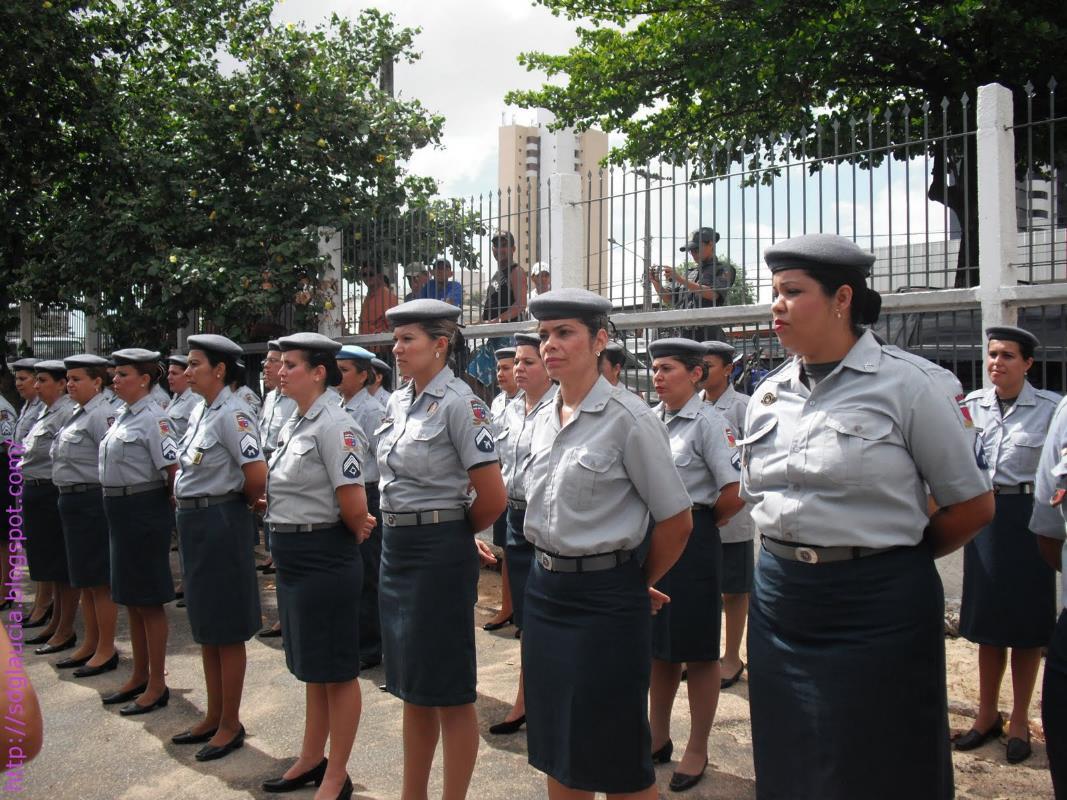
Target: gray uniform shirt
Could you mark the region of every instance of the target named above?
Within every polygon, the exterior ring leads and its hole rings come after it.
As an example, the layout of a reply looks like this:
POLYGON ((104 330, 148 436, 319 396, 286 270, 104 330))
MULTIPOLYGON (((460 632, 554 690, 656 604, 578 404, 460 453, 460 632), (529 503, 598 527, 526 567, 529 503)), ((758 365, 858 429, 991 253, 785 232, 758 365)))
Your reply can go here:
POLYGON ((293 399, 280 393, 277 388, 267 393, 264 399, 259 419, 260 432, 263 437, 262 445, 265 451, 271 452, 277 449, 279 445, 279 435, 284 425, 296 411, 297 405, 293 399))
POLYGON ((52 442, 51 455, 53 463, 53 482, 58 486, 67 486, 77 484, 99 484, 99 446, 115 416, 114 410, 101 394, 97 394, 84 406, 76 405, 70 419, 52 442))
MULTIPOLYGON (((732 385, 728 385, 722 395, 711 405, 722 414, 730 425, 735 439, 743 439, 745 432, 745 417, 750 397, 737 391, 732 385)), ((754 537, 755 527, 751 517, 750 504, 746 503, 719 531, 722 543, 726 544, 751 541, 754 537)), ((702 396, 706 399, 706 393, 702 392, 702 396)))
POLYGON ((362 459, 364 485, 376 483, 381 479, 375 455, 377 451, 379 437, 376 431, 380 428, 385 417, 385 411, 373 396, 364 388, 350 398, 346 404, 342 399, 342 407, 359 427, 368 442, 370 457, 362 459))
POLYGON ((250 412, 253 418, 259 419, 262 404, 262 400, 251 388, 246 385, 239 385, 232 393, 239 404, 244 406, 245 409, 250 412))
POLYGON ((186 389, 185 391, 174 397, 166 410, 174 429, 174 437, 178 442, 182 439, 188 427, 190 417, 195 407, 201 402, 202 398, 190 389, 186 389))
POLYGON ((24 405, 19 414, 16 424, 14 434, 14 441, 22 443, 44 409, 44 404, 40 399, 35 397, 24 405))
POLYGON ((244 484, 243 465, 264 460, 261 449, 259 432, 254 417, 248 411, 246 405, 235 397, 228 387, 224 387, 210 406, 203 402, 195 409, 190 419, 189 429, 180 444, 178 458, 179 468, 175 482, 175 496, 179 498, 191 498, 222 495, 242 491, 244 484))
POLYGON ((554 402, 558 389, 557 384, 552 384, 527 415, 526 410, 526 398, 524 393, 507 404, 501 430, 497 439, 497 445, 500 458, 503 476, 508 498, 525 502, 525 489, 522 468, 530 454, 535 417, 542 408, 554 402))
POLYGON ((114 408, 118 408, 122 406, 123 402, 109 385, 102 392, 106 402, 114 408))
POLYGON ((665 404, 661 403, 653 410, 666 424, 674 463, 692 503, 713 506, 725 486, 739 482, 740 455, 735 438, 725 417, 695 394, 674 416, 668 415, 665 404))
POLYGON ((21 468, 24 478, 33 479, 51 479, 53 466, 51 456, 51 445, 61 429, 66 425, 74 411, 76 405, 69 395, 64 394, 49 407, 44 408, 28 433, 23 443, 25 448, 21 468))
POLYGON ((172 400, 171 396, 159 383, 154 383, 150 391, 150 395, 153 399, 162 409, 167 410, 172 400))
POLYGON ((659 522, 688 509, 692 504, 674 464, 666 427, 646 404, 623 386, 614 387, 600 376, 566 426, 560 427, 561 394, 539 411, 535 419, 530 455, 523 468, 528 505, 523 534, 538 548, 555 554, 576 557, 636 548, 645 537, 649 514, 659 522))
POLYGON ((123 487, 165 480, 167 468, 177 463, 178 450, 176 429, 168 414, 148 395, 131 405, 125 406, 107 432, 100 445, 98 466, 101 485, 109 487, 123 487))
POLYGON ((1002 418, 995 388, 974 391, 967 395, 965 404, 974 422, 982 452, 994 485, 1015 485, 1034 482, 1042 447, 1045 441, 1051 419, 1061 398, 1054 392, 1036 389, 1027 380, 1014 403, 1002 418))
POLYGON ((381 387, 376 394, 370 395, 375 399, 376 399, 383 408, 387 408, 390 399, 393 393, 381 387))
POLYGON ((469 469, 498 461, 488 408, 450 368, 444 367, 418 397, 414 397, 414 382, 393 394, 386 410, 386 417, 377 432, 379 436, 377 458, 380 472, 381 509, 393 512, 454 509, 469 505, 469 469))
POLYGON ((490 404, 490 413, 492 422, 491 426, 494 436, 499 436, 505 425, 505 418, 508 405, 517 398, 521 397, 523 393, 520 391, 509 397, 503 392, 499 392, 492 400, 490 404))
POLYGON ((742 497, 753 504, 752 517, 762 534, 781 540, 817 546, 863 546, 880 548, 918 545, 928 522, 926 484, 939 505, 950 505, 976 497, 992 488, 987 473, 979 467, 973 450, 973 432, 935 365, 892 346, 881 346, 867 330, 832 373, 810 391, 800 377, 800 359, 791 359, 765 378, 748 406, 742 456, 742 497))
MULTIPOLYGON (((10 440, 14 440, 16 424, 18 419, 17 413, 14 408, 6 398, 0 395, 0 443, 10 440)), ((6 446, 1 443, 0 446, 6 446)))
POLYGON ((313 403, 304 416, 295 413, 286 423, 283 443, 271 458, 267 486, 268 505, 265 521, 271 524, 320 524, 338 522, 342 516, 335 491, 342 486, 363 484, 363 465, 368 456, 368 443, 361 430, 329 394, 324 393, 313 403))
MULTIPOLYGON (((1034 496, 1034 507, 1029 525, 1030 530, 1040 536, 1065 542, 1061 551, 1062 562, 1067 566, 1067 490, 1067 397, 1058 404, 1049 426, 1048 434, 1044 443, 1036 473, 1034 496)), ((1067 570, 1060 573, 1063 596, 1067 597, 1067 570)))

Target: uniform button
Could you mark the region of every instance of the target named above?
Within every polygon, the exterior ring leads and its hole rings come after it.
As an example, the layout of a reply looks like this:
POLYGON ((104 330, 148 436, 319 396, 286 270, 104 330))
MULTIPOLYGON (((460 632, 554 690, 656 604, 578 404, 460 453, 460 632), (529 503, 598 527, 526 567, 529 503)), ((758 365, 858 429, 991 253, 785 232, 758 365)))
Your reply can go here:
POLYGON ((816 402, 812 399, 811 401, 810 399, 808 405, 811 406, 815 406, 816 402))

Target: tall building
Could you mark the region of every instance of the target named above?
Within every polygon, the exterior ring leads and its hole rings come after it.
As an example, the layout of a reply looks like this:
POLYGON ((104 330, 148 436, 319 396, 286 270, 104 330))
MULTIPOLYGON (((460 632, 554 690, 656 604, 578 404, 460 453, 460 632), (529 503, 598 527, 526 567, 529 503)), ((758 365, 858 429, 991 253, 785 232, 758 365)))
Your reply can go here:
POLYGON ((533 125, 505 124, 499 128, 499 161, 498 166, 499 206, 493 210, 494 227, 511 232, 515 238, 518 261, 527 267, 539 262, 553 266, 553 285, 558 285, 556 266, 550 264, 549 227, 549 179, 556 173, 576 173, 581 177, 582 193, 583 239, 589 244, 583 247, 586 257, 586 285, 592 290, 607 289, 609 230, 605 182, 598 178, 600 163, 608 154, 608 135, 595 129, 577 133, 573 129, 549 130, 555 116, 546 110, 538 110, 533 125))

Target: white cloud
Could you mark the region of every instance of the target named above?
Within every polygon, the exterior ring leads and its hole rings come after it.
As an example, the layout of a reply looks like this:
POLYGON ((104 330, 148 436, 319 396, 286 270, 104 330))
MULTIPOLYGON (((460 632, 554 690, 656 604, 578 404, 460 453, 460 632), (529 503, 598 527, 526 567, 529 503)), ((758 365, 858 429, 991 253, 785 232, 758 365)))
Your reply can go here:
POLYGON ((276 20, 284 22, 302 22, 310 26, 326 20, 331 13, 354 18, 362 8, 373 6, 394 13, 399 25, 423 28, 414 45, 423 55, 414 65, 398 64, 395 71, 396 93, 419 99, 428 109, 446 116, 442 149, 420 151, 409 165, 414 171, 438 179, 442 195, 468 197, 496 189, 498 129, 505 108, 503 98, 507 90, 539 87, 544 81, 543 75, 528 72, 516 62, 519 52, 533 50, 564 53, 576 40, 573 23, 552 16, 547 10, 524 0, 438 0, 429 3, 412 0, 381 0, 373 3, 348 0, 290 0, 277 7, 276 20))

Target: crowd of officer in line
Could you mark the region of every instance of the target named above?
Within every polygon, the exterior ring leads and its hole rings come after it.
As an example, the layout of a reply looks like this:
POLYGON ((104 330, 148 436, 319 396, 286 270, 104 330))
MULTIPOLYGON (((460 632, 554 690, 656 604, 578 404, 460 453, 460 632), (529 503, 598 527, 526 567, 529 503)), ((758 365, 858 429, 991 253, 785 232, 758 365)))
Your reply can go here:
POLYGON ((55 665, 83 678, 114 671, 117 606, 129 613, 133 663, 128 679, 102 700, 132 717, 167 706, 165 604, 176 596, 168 555, 176 527, 188 623, 201 650, 208 701, 201 720, 172 741, 200 745, 197 761, 220 759, 244 744, 240 713, 247 641, 257 633, 282 636, 287 667, 306 687, 304 739, 297 760, 262 789, 282 793, 314 783, 317 799, 352 796, 348 765, 361 714, 359 672, 384 662, 385 689, 403 701, 403 798, 425 797, 438 742, 443 743, 443 798, 466 796, 478 750, 474 608, 480 567, 496 557, 474 534, 490 527, 504 553, 512 613, 487 627, 514 623, 522 639, 515 703, 492 734, 527 733, 529 763, 546 775, 548 796, 656 798, 654 764, 672 762, 671 712, 681 679, 689 680, 690 729, 669 786, 681 793, 703 780, 719 691, 748 674, 758 798, 953 797, 941 587, 933 560, 965 546, 961 633, 979 646, 980 708, 973 727, 954 742, 963 751, 1007 732, 1006 759, 1016 764, 1031 755, 1028 709, 1046 646, 1042 713, 1056 795, 1067 796, 1067 615, 1056 620, 1054 572, 1061 568, 1067 471, 1067 404, 1025 380, 1039 341, 1018 327, 988 329, 987 368, 994 388, 965 395, 950 372, 881 341, 867 328, 880 314, 880 296, 865 284, 874 257, 845 238, 818 234, 787 239, 764 252, 774 285, 773 328, 792 357, 768 375, 749 400, 731 387, 732 346, 672 337, 649 343, 656 407, 617 383, 605 298, 577 288, 547 291, 528 304, 536 327, 496 353, 503 392, 490 410, 450 368, 450 355, 463 346, 456 306, 433 299, 415 299, 387 311, 402 387, 386 396, 372 352, 303 332, 270 343, 264 368, 266 399, 244 395, 241 346, 220 335, 191 336, 188 355, 168 359, 171 398, 159 388, 159 353, 141 349, 12 364, 23 410, 0 405, 0 433, 21 463, 27 554, 37 602, 24 621, 39 655, 72 651, 55 665), (279 624, 263 631, 254 555, 260 516, 277 578, 279 624), (1008 661, 1015 705, 1006 724, 996 704, 1008 661), (79 644, 73 627, 80 604, 85 634, 79 644), (739 659, 748 617, 748 665, 739 659))

